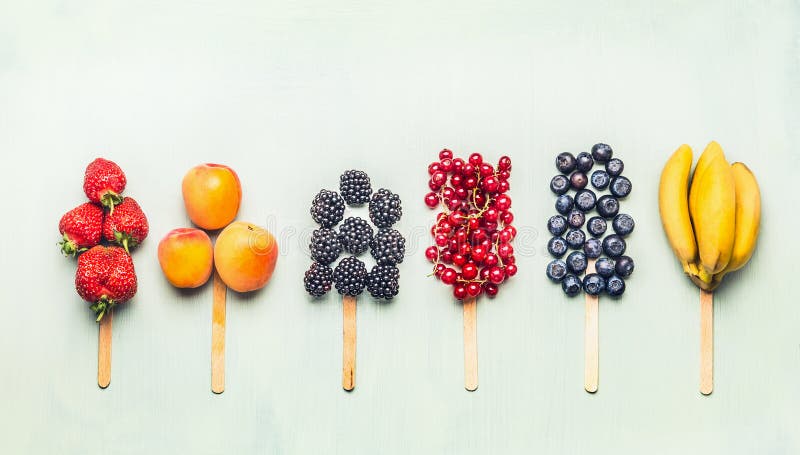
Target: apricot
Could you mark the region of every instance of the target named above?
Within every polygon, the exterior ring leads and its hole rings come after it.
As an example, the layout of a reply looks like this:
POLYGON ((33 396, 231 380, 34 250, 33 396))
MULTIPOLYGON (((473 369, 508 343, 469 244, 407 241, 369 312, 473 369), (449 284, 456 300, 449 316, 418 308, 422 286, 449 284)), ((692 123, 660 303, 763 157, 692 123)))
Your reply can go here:
POLYGON ((187 172, 182 181, 182 192, 187 213, 194 224, 203 229, 214 230, 223 228, 236 218, 239 208, 242 194, 241 185, 237 174, 232 169, 225 165, 206 163, 194 167, 187 172))
POLYGON ((267 283, 272 275, 276 264, 278 253, 278 245, 273 235, 268 231, 251 223, 237 221, 227 226, 218 236, 214 249, 214 263, 221 278, 228 287, 238 292, 248 292, 263 288, 267 283))
POLYGON ((174 286, 180 288, 196 288, 207 282, 211 274, 213 262, 213 250, 210 238, 204 231, 194 228, 180 228, 170 231, 158 244, 158 259, 163 272, 168 281, 174 286))

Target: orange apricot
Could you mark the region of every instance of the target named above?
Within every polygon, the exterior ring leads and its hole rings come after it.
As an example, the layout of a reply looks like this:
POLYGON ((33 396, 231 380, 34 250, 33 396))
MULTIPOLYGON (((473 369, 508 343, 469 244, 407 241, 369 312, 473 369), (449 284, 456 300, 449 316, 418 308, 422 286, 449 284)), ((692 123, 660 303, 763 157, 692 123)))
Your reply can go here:
POLYGON ((230 224, 219 234, 214 249, 214 263, 221 278, 228 287, 238 292, 246 292, 260 289, 266 285, 272 275, 276 264, 278 253, 278 245, 273 235, 268 231, 251 223, 238 221, 230 224))
POLYGON ((207 163, 196 166, 189 170, 182 180, 182 192, 187 213, 194 224, 203 229, 214 230, 222 228, 234 220, 238 212, 242 195, 241 185, 237 174, 230 168, 224 165, 207 163))
POLYGON ((212 270, 213 260, 213 250, 210 238, 204 231, 194 228, 180 228, 170 231, 158 244, 158 259, 163 272, 168 281, 174 286, 180 288, 195 288, 201 286, 208 281, 212 270))

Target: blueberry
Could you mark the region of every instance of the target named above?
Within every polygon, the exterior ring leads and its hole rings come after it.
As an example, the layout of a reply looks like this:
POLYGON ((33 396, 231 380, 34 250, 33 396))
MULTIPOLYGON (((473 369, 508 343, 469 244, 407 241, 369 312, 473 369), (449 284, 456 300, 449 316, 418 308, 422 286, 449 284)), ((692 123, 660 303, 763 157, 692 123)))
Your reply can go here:
POLYGON ((621 278, 615 275, 607 279, 606 287, 606 291, 608 295, 613 297, 617 297, 623 294, 625 290, 625 281, 621 278))
POLYGON ((547 247, 549 252, 552 256, 557 258, 561 257, 565 254, 568 249, 568 246, 564 238, 556 236, 551 238, 548 243, 547 247))
POLYGON ((595 268, 597 273, 604 278, 608 278, 612 276, 615 272, 615 262, 613 259, 602 257, 597 260, 595 264, 595 268))
POLYGON ((602 245, 604 253, 612 258, 616 258, 623 255, 626 249, 626 243, 623 238, 616 234, 612 234, 603 239, 602 245))
POLYGON ((577 170, 585 173, 592 169, 594 164, 594 160, 589 152, 582 152, 577 155, 576 159, 577 167, 576 165, 577 170))
POLYGON ((558 170, 563 173, 567 174, 575 170, 576 166, 576 158, 572 154, 568 152, 564 152, 557 155, 555 163, 558 170))
POLYGON ((562 281, 562 290, 566 295, 571 297, 576 295, 581 292, 582 285, 581 280, 576 276, 571 274, 567 274, 562 281))
POLYGON ((585 276, 583 282, 583 288, 586 293, 590 295, 598 295, 605 290, 606 284, 605 279, 599 275, 595 273, 590 273, 585 276))
POLYGON ((554 215, 549 219, 547 223, 548 231, 555 236, 559 236, 566 232, 567 226, 567 220, 564 216, 558 215, 554 215))
POLYGON ((569 190, 570 184, 569 179, 564 175, 556 175, 551 179, 550 186, 551 191, 556 194, 560 195, 565 193, 569 190))
POLYGON ((610 180, 609 174, 605 171, 601 170, 597 170, 592 173, 591 178, 591 182, 594 187, 599 190, 603 190, 607 188, 609 184, 610 180))
POLYGON ((605 219, 601 217, 597 216, 592 216, 588 221, 587 225, 587 229, 592 236, 596 237, 600 237, 606 232, 607 228, 607 223, 605 219))
POLYGON ((569 271, 577 275, 581 275, 585 271, 587 267, 587 259, 585 253, 578 251, 576 251, 571 253, 567 256, 566 263, 569 271))
POLYGON ((546 270, 546 274, 549 279, 553 281, 558 282, 562 281, 567 274, 567 265, 564 261, 559 259, 555 259, 548 264, 546 270))
POLYGON ((557 211, 563 215, 568 214, 572 209, 574 205, 574 201, 572 197, 563 193, 562 195, 558 196, 555 203, 555 207, 557 211))
POLYGON ((599 257, 603 253, 602 247, 602 243, 599 239, 591 238, 587 239, 583 247, 585 255, 589 258, 595 259, 599 257))
POLYGON ((633 259, 628 256, 621 256, 616 260, 615 271, 618 275, 622 277, 626 277, 630 276, 633 272, 634 268, 634 263, 633 259))
POLYGON ((591 150, 592 157, 599 162, 606 162, 612 158, 613 152, 612 148, 608 144, 598 143, 593 146, 591 150))
POLYGON ((583 231, 579 229, 570 229, 565 236, 565 240, 567 245, 573 249, 581 249, 586 239, 586 237, 583 231))
POLYGON ((605 167, 608 174, 615 177, 620 175, 623 171, 624 165, 623 161, 617 158, 614 158, 606 162, 605 167))
POLYGON ((632 189, 632 184, 630 180, 623 176, 619 176, 612 179, 610 186, 610 192, 615 196, 620 198, 624 198, 628 196, 632 189))
POLYGON ((573 209, 569 214, 567 218, 569 226, 573 228, 578 228, 582 227, 585 221, 585 215, 581 210, 573 209))
POLYGON ((634 220, 631 216, 627 214, 622 213, 615 216, 612 222, 612 225, 614 232, 624 237, 630 234, 634 230, 635 224, 634 220))
POLYGON ((578 209, 587 212, 591 210, 595 207, 596 201, 596 195, 592 190, 588 189, 582 189, 577 192, 574 197, 574 202, 578 209))
POLYGON ((585 173, 578 171, 571 173, 569 178, 571 186, 575 189, 578 190, 582 189, 586 187, 588 183, 588 179, 585 173))
POLYGON ((608 195, 602 195, 597 201, 596 205, 597 211, 599 215, 605 218, 612 218, 618 214, 619 208, 619 201, 612 196, 608 195))

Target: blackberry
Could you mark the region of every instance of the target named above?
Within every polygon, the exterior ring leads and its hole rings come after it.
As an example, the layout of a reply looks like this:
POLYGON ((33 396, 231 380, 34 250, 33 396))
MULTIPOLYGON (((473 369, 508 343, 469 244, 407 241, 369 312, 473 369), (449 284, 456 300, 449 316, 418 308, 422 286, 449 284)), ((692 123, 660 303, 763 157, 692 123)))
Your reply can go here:
POLYGON ((324 228, 331 228, 340 222, 343 218, 345 207, 344 199, 336 192, 323 189, 314 197, 310 211, 314 220, 324 228))
POLYGON ((340 177, 340 191, 345 201, 350 205, 360 205, 369 202, 372 191, 369 177, 365 172, 356 170, 347 170, 340 177))
POLYGON ((373 194, 369 202, 369 216, 375 226, 379 228, 388 228, 400 220, 402 213, 401 201, 398 195, 387 189, 382 188, 373 194))
POLYGON ((339 229, 339 239, 344 250, 351 254, 356 255, 360 254, 368 249, 373 235, 373 230, 367 221, 359 217, 348 217, 339 229))
POLYGON ((374 237, 370 243, 370 253, 376 261, 378 265, 395 265, 403 262, 405 249, 405 239, 399 231, 389 228, 383 228, 378 230, 374 237))
POLYGON ((373 298, 389 300, 396 296, 399 291, 399 270, 394 265, 375 265, 367 276, 367 289, 373 298))
POLYGON ((315 297, 320 297, 326 294, 331 289, 332 283, 333 270, 327 265, 314 262, 309 269, 305 272, 304 283, 306 291, 311 295, 315 297))
POLYGON ((339 294, 354 296, 361 295, 366 284, 367 271, 364 263, 354 256, 343 258, 333 271, 333 279, 336 288, 339 294))
POLYGON ((309 247, 312 260, 324 265, 328 265, 335 261, 339 256, 342 250, 342 246, 335 231, 328 228, 322 228, 313 231, 311 241, 309 247))

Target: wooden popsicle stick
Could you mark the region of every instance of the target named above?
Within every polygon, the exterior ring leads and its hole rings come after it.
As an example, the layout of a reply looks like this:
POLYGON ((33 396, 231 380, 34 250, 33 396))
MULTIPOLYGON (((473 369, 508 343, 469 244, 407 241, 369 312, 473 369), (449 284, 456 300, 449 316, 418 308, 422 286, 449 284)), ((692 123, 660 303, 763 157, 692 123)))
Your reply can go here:
POLYGON ((700 321, 701 329, 700 360, 701 358, 700 371, 700 392, 704 395, 708 395, 712 393, 713 389, 713 293, 701 289, 700 294, 701 314, 700 321))
MULTIPOLYGON (((585 360, 584 387, 587 392, 594 393, 598 390, 599 374, 599 297, 586 294, 585 297, 585 360)), ((595 273, 595 258, 588 261, 586 273, 595 273)))
POLYGON ((98 374, 97 378, 99 387, 104 389, 109 386, 111 378, 111 361, 112 339, 113 313, 113 309, 108 309, 99 322, 98 341, 98 374))
POLYGON ((477 301, 475 297, 468 297, 462 302, 463 311, 464 358, 465 389, 469 391, 475 391, 478 387, 478 373, 477 330, 477 301))
POLYGON ((226 297, 227 287, 215 269, 213 281, 212 333, 211 364, 211 381, 213 393, 220 394, 224 392, 225 384, 225 338, 226 316, 226 297))
POLYGON ((343 353, 342 386, 345 391, 352 391, 355 386, 356 346, 356 296, 344 295, 342 300, 343 304, 343 353))

